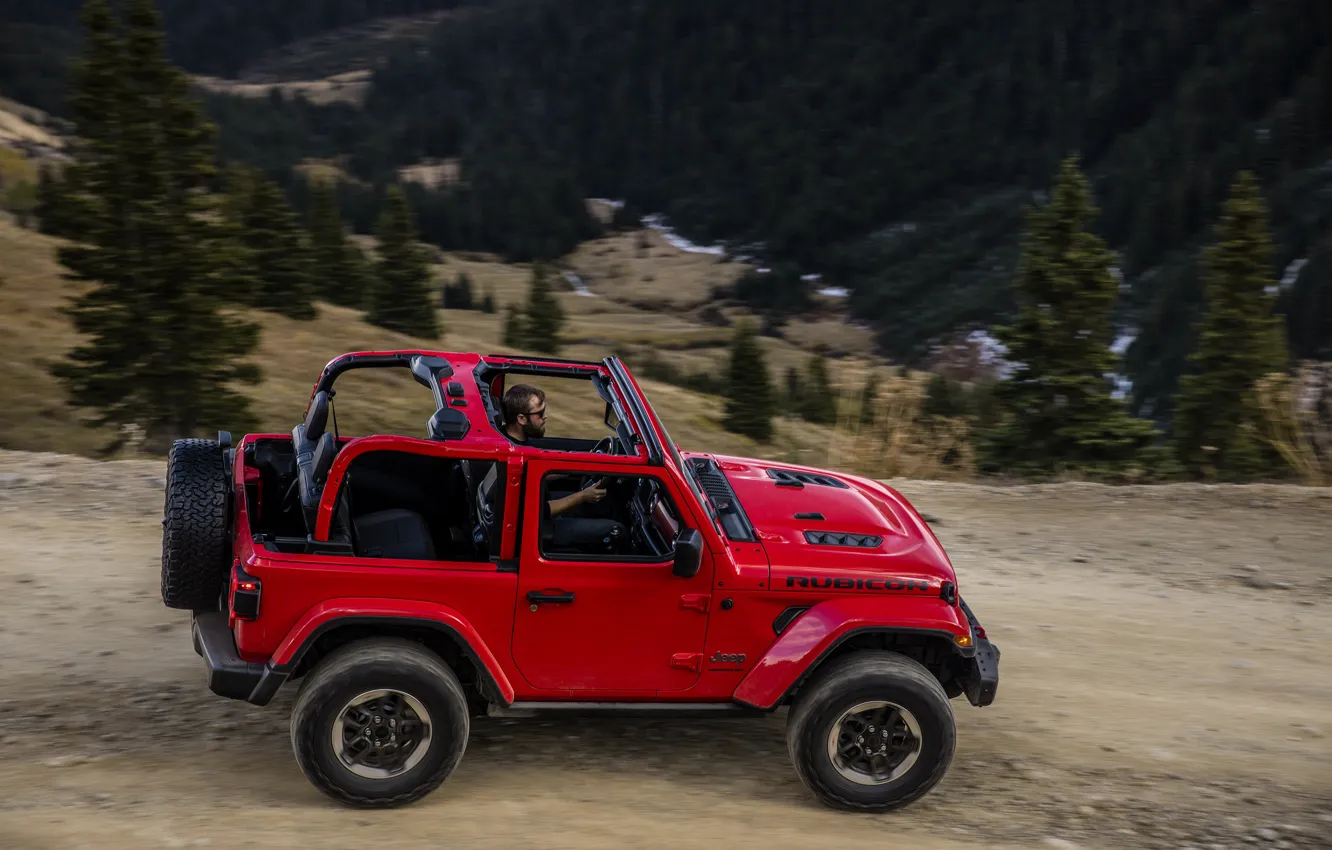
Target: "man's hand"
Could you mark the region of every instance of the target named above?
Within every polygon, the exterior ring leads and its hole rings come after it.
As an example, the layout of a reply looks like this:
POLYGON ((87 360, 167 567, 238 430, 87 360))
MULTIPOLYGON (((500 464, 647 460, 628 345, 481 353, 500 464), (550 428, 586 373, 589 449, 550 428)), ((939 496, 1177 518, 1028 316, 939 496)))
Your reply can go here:
POLYGON ((606 495, 605 480, 602 479, 595 484, 583 490, 579 491, 579 499, 580 503, 597 503, 606 495))
POLYGON ((551 517, 559 516, 575 506, 585 503, 597 503, 606 495, 605 480, 603 479, 594 485, 582 490, 576 491, 563 498, 549 501, 548 504, 551 517))

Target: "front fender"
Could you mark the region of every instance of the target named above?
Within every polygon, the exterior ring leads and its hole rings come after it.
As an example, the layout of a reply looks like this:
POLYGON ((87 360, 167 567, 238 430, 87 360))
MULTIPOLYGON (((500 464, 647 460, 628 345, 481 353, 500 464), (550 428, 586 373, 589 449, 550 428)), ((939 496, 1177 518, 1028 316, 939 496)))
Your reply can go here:
POLYGON ((732 697, 739 702, 761 709, 774 709, 796 683, 847 638, 868 632, 929 634, 943 637, 963 655, 974 654, 974 647, 957 646, 956 638, 971 636, 971 630, 964 613, 941 598, 901 596, 849 596, 820 602, 807 611, 776 640, 740 682, 732 697))
POLYGON ((347 625, 407 625, 438 630, 450 634, 481 674, 489 677, 493 692, 507 705, 513 702, 516 692, 485 641, 467 619, 454 609, 439 604, 413 600, 374 598, 341 598, 324 601, 308 610, 291 630, 276 650, 270 662, 272 668, 289 673, 323 633, 347 625))

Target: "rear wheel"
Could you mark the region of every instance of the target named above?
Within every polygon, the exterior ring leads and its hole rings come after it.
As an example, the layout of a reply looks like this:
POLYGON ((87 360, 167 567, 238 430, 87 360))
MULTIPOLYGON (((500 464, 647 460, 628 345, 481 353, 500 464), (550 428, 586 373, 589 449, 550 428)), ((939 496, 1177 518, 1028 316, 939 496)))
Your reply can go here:
POLYGON ((862 811, 885 811, 905 806, 927 793, 946 773, 956 748, 954 719, 948 697, 935 677, 922 664, 895 652, 861 651, 831 662, 802 690, 788 716, 788 749, 799 778, 822 802, 834 808, 862 811))
POLYGON ((413 642, 395 638, 373 638, 352 644, 323 659, 304 681, 296 699, 291 722, 291 739, 297 761, 306 778, 328 796, 345 804, 363 808, 388 808, 412 803, 434 790, 454 771, 465 750, 471 723, 466 697, 455 673, 434 653, 413 642))
POLYGON ((161 593, 164 604, 169 608, 192 610, 214 610, 218 607, 230 559, 229 519, 226 482, 220 445, 216 440, 182 439, 174 441, 168 456, 164 499, 161 574, 161 593))

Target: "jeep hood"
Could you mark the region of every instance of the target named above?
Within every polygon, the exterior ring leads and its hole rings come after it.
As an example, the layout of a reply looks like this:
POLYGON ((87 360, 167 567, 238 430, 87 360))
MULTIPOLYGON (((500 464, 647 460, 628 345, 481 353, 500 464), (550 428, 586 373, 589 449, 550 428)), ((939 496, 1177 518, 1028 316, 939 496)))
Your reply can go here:
POLYGON ((754 528, 770 562, 770 587, 775 590, 819 589, 824 591, 925 593, 939 596, 946 581, 956 588, 956 577, 949 559, 932 531, 904 496, 891 488, 871 479, 807 467, 736 457, 710 455, 736 495, 736 499, 754 528))

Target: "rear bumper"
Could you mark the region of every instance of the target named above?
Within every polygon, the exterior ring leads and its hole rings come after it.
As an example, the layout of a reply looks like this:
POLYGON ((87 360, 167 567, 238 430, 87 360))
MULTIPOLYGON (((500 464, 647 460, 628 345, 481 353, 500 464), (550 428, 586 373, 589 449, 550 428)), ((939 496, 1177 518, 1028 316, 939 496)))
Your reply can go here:
POLYGON ((192 617, 192 639, 195 650, 205 661, 208 688, 216 695, 261 706, 269 703, 287 677, 287 673, 264 663, 247 662, 239 657, 225 611, 195 613, 192 617))
POLYGON ((971 628, 975 650, 973 656, 965 660, 965 674, 962 678, 962 686, 968 700, 973 706, 982 707, 992 704, 996 696, 998 687, 1000 650, 997 645, 981 635, 985 632, 964 600, 959 600, 959 604, 968 619, 971 628))

